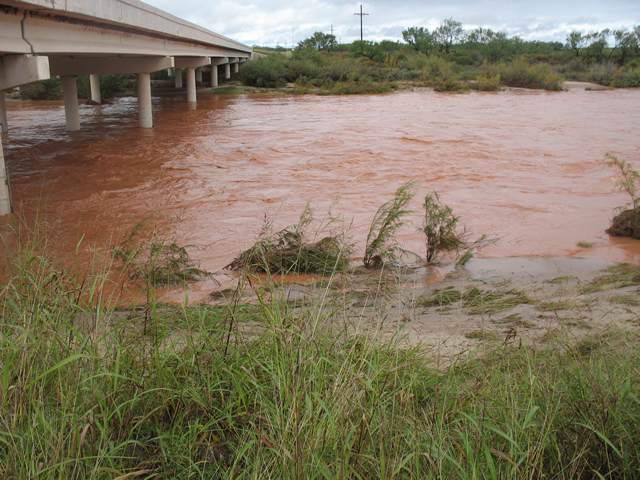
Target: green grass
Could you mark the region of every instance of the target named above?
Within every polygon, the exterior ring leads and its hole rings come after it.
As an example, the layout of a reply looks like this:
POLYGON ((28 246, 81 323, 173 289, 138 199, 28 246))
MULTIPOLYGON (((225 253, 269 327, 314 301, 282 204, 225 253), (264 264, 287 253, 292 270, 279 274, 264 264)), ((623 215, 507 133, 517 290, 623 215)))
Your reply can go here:
MULTIPOLYGON (((442 369, 438 357, 400 346, 402 331, 391 341, 381 341, 376 333, 355 335, 327 294, 311 302, 288 302, 273 285, 269 299, 259 291, 257 304, 244 304, 240 294, 232 295, 227 305, 184 307, 158 304, 152 295, 144 309, 122 306, 104 295, 112 273, 108 255, 96 260, 90 270, 68 268, 49 254, 46 241, 25 239, 19 251, 6 254, 10 268, 0 284, 3 299, 0 322, 0 472, 4 478, 72 479, 155 478, 363 478, 635 478, 640 467, 640 362, 639 337, 613 329, 578 342, 549 347, 501 346, 483 333, 483 351, 466 355, 442 369)), ((500 305, 525 300, 517 290, 476 292, 468 298, 469 307, 494 311, 500 305)))

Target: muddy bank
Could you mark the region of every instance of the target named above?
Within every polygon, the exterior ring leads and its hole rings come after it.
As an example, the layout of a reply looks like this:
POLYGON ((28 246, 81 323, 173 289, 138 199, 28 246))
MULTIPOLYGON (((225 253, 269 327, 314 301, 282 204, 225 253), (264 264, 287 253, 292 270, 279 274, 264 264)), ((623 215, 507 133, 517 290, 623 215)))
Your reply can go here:
MULTIPOLYGON (((354 333, 379 335, 384 340, 401 337, 404 345, 419 346, 445 362, 451 361, 459 354, 502 344, 553 345, 566 348, 589 335, 603 332, 610 328, 640 331, 640 302, 638 298, 640 283, 640 267, 619 265, 598 259, 556 257, 541 258, 478 259, 469 263, 467 268, 418 268, 380 272, 361 269, 329 279, 305 277, 303 283, 296 283, 294 276, 285 283, 272 283, 265 279, 252 282, 261 296, 285 298, 291 307, 293 318, 305 311, 332 311, 334 321, 342 323, 354 333)), ((223 305, 231 301, 232 289, 212 295, 208 300, 223 305)), ((244 324, 243 330, 248 332, 262 330, 262 324, 244 324)), ((247 289, 243 302, 255 303, 255 297, 247 289)))

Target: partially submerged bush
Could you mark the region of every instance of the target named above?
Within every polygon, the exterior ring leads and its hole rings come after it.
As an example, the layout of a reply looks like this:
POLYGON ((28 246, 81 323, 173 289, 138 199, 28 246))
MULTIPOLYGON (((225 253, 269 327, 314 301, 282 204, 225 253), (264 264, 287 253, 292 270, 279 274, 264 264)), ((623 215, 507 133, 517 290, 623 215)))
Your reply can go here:
POLYGON ((460 266, 464 265, 473 258, 473 252, 487 245, 495 243, 500 239, 484 235, 476 240, 470 240, 471 234, 464 226, 460 231, 458 224, 460 217, 454 215, 451 207, 441 202, 438 194, 435 190, 426 196, 424 204, 425 214, 422 227, 418 231, 424 233, 426 238, 426 263, 432 263, 440 253, 453 252, 458 259, 456 265, 460 266))
POLYGON ((618 208, 621 212, 614 218, 611 227, 605 231, 612 236, 631 237, 635 239, 640 239, 640 199, 637 194, 637 189, 636 180, 640 174, 632 168, 632 165, 612 154, 607 152, 603 161, 605 165, 618 170, 619 177, 616 181, 619 190, 627 193, 632 201, 624 206, 618 208), (626 206, 631 208, 625 210, 626 206))
MULTIPOLYGON (((273 222, 266 220, 255 244, 250 248, 244 251, 224 268, 231 270, 245 270, 261 272, 272 274, 288 274, 311 273, 323 275, 329 275, 336 271, 341 271, 347 268, 349 263, 347 256, 352 251, 352 245, 345 230, 337 235, 324 237, 316 241, 310 239, 310 226, 316 222, 313 210, 308 204, 300 217, 298 224, 290 226, 275 233, 272 232, 273 222)), ((321 222, 315 237, 324 229, 325 225, 321 222)))
POLYGON ((213 274, 198 268, 198 263, 190 258, 188 250, 196 247, 190 245, 182 246, 178 244, 166 234, 162 234, 156 228, 146 235, 142 234, 147 228, 147 218, 135 225, 118 247, 114 248, 113 256, 122 262, 124 271, 128 273, 131 279, 143 279, 149 288, 171 285, 184 285, 188 282, 211 278, 213 274))
POLYGON ((403 217, 413 212, 405 208, 414 196, 412 190, 416 185, 417 181, 409 181, 397 189, 393 199, 385 203, 379 208, 374 217, 367 236, 364 264, 368 268, 378 268, 388 262, 394 261, 404 254, 412 254, 400 246, 395 237, 396 231, 404 225, 403 217))
POLYGON ((458 251, 465 246, 464 234, 459 234, 457 231, 458 222, 460 217, 453 215, 451 207, 442 203, 437 192, 434 191, 425 197, 425 201, 423 205, 425 209, 425 215, 422 228, 418 230, 425 234, 426 238, 426 259, 427 263, 431 263, 437 256, 441 252, 458 251))

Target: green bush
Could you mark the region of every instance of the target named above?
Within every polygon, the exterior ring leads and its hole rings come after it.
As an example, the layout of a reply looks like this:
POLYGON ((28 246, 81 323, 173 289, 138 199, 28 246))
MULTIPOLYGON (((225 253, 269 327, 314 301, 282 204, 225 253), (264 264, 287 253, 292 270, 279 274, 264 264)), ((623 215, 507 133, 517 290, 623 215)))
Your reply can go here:
POLYGON ((245 64, 239 73, 241 81, 247 85, 256 87, 269 88, 275 88, 284 86, 286 84, 287 72, 285 65, 285 60, 282 55, 278 54, 259 58, 245 64))
POLYGON ((633 69, 629 68, 622 67, 616 71, 612 84, 615 88, 621 88, 640 87, 640 68, 633 69))
POLYGON ((50 79, 39 82, 32 88, 26 88, 21 90, 20 94, 22 98, 33 100, 54 100, 61 99, 63 96, 61 80, 56 77, 49 78, 50 79))
POLYGON ((499 74, 495 76, 478 75, 476 79, 476 88, 481 91, 501 91, 501 77, 499 74))
POLYGON ((556 90, 561 90, 564 82, 564 78, 553 71, 549 65, 540 63, 539 64, 531 65, 521 58, 506 64, 500 64, 499 71, 503 84, 513 87, 518 87, 535 89, 556 90))
POLYGON ((604 62, 592 65, 587 74, 588 81, 602 85, 608 86, 612 83, 614 79, 615 73, 617 69, 616 65, 611 62, 604 62))

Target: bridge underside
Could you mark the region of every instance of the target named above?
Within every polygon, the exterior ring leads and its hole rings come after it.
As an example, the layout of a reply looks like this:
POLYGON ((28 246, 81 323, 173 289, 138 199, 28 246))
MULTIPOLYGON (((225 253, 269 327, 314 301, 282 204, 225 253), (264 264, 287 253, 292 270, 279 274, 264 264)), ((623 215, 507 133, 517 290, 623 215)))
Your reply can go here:
MULTIPOLYGON (((150 73, 166 69, 175 69, 175 87, 182 87, 182 69, 186 69, 187 97, 188 102, 196 102, 196 80, 204 67, 211 71, 211 86, 218 86, 218 66, 224 66, 224 76, 229 79, 232 65, 237 72, 238 64, 251 59, 253 54, 250 47, 190 23, 136 0, 68 0, 62 3, 51 0, 0 0, 0 134, 8 131, 4 91, 10 89, 58 76, 62 79, 67 130, 80 129, 77 90, 75 76, 90 75, 91 98, 100 103, 99 74, 136 74, 140 127, 153 128, 153 114, 151 100, 150 73)), ((0 216, 11 211, 10 195, 0 141, 0 216)))

